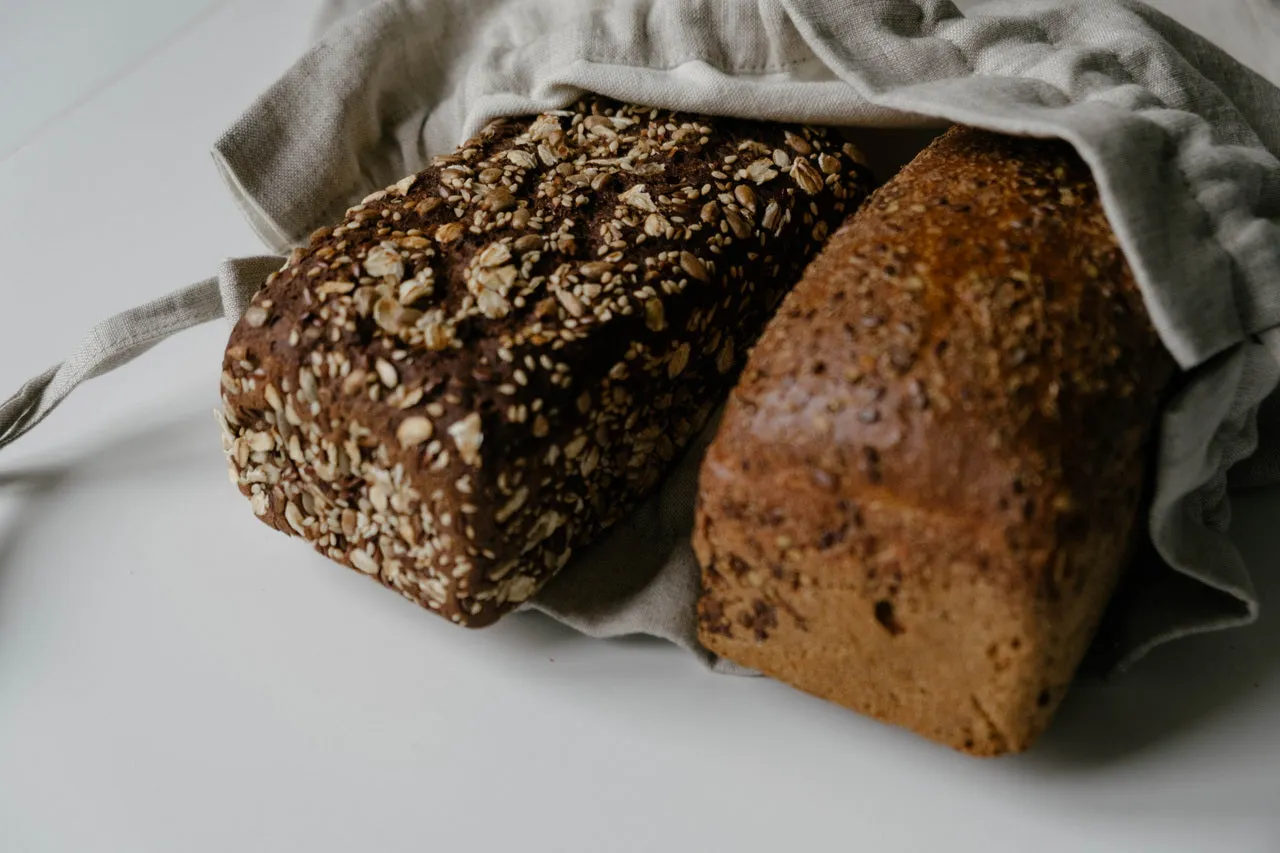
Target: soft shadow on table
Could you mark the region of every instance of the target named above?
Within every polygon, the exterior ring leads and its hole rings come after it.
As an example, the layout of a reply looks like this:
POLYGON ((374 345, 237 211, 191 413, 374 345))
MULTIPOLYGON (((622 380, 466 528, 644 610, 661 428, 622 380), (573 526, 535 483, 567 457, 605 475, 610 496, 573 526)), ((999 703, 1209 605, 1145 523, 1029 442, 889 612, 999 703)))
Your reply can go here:
MULTIPOLYGON (((0 582, 23 533, 39 515, 43 506, 51 495, 64 485, 68 475, 68 469, 61 466, 8 470, 0 469, 0 497, 8 497, 13 494, 18 494, 17 508, 0 522, 0 582)), ((0 596, 4 587, 0 584, 0 596)))
MULTIPOLYGON (((1265 683, 1272 690, 1280 673, 1280 621, 1267 607, 1280 600, 1280 492, 1279 488, 1246 492, 1236 497, 1233 530, 1253 576, 1264 610, 1260 623, 1247 628, 1180 640, 1157 649, 1131 670, 1108 679, 1084 678, 1071 690, 1054 724, 1034 751, 1016 759, 1041 772, 1093 771, 1189 735, 1239 704, 1265 683)), ((0 499, 17 495, 16 510, 0 517, 0 595, 4 594, 4 572, 23 537, 57 496, 89 482, 143 476, 162 478, 174 464, 217 453, 217 429, 208 413, 193 412, 89 446, 57 464, 7 468, 0 455, 0 499)), ((697 665, 685 652, 656 638, 630 637, 604 641, 590 639, 538 613, 515 614, 491 630, 511 655, 513 667, 524 655, 550 656, 579 643, 609 642, 620 648, 664 647, 670 656, 697 665)), ((866 735, 866 727, 850 724, 851 737, 866 735)), ((796 693, 799 702, 815 701, 796 693)))
MULTIPOLYGON (((1191 736, 1223 714, 1228 714, 1264 684, 1275 690, 1275 679, 1280 678, 1280 622, 1266 606, 1280 600, 1280 516, 1280 488, 1244 492, 1236 496, 1233 536, 1241 548, 1264 606, 1263 616, 1254 626, 1178 640, 1158 648, 1130 670, 1105 678, 1086 675, 1077 680, 1049 731, 1029 754, 1006 759, 1037 773, 1093 773, 1191 736)), ((607 642, 621 648, 666 646, 673 657, 687 654, 655 638, 639 636, 593 641, 539 614, 523 613, 509 617, 493 630, 503 633, 504 644, 532 655, 554 657, 581 642, 607 642)), ((833 715, 849 715, 849 738, 867 737, 869 729, 852 713, 796 692, 796 706, 784 710, 800 715, 829 707, 833 715)), ((840 723, 824 711, 821 715, 836 732, 840 723)), ((757 689, 773 689, 763 679, 757 689)))
POLYGON ((4 456, 0 453, 0 497, 7 499, 17 494, 17 507, 10 518, 0 523, 0 583, 11 557, 26 531, 33 526, 49 503, 60 493, 75 488, 77 484, 126 474, 132 477, 149 474, 163 478, 166 468, 181 460, 188 460, 218 451, 219 433, 211 415, 192 412, 173 419, 107 439, 55 464, 26 467, 7 467, 4 456))
POLYGON ((1041 743, 1023 761, 1050 766, 1087 770, 1135 756, 1144 751, 1191 734, 1266 685, 1275 690, 1274 680, 1280 677, 1280 621, 1270 609, 1280 598, 1280 487, 1243 492, 1233 496, 1232 534, 1251 572, 1262 607, 1262 616, 1254 626, 1181 639, 1157 648, 1128 671, 1107 678, 1083 677, 1073 688, 1041 743))

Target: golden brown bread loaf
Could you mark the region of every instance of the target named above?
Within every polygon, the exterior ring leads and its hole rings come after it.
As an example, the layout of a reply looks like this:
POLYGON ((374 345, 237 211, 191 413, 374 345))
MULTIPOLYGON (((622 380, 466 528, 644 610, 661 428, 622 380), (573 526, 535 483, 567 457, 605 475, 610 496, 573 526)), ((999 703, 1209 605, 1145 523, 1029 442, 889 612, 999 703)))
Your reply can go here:
POLYGON ((334 227, 321 229, 259 293, 231 336, 222 375, 227 450, 234 480, 263 521, 457 623, 484 626, 530 597, 580 547, 627 512, 659 479, 722 398, 764 322, 829 233, 864 199, 870 180, 855 149, 817 129, 688 115, 594 99, 567 110, 495 124, 424 171, 367 198, 334 227))
POLYGON ((791 292, 752 353, 701 472, 695 547, 704 571, 699 636, 712 651, 800 688, 970 753, 987 755, 1026 749, 1046 726, 1092 637, 1136 534, 1159 395, 1174 373, 1104 214, 1087 168, 1065 143, 1009 138, 953 127, 885 186, 835 236, 791 292))

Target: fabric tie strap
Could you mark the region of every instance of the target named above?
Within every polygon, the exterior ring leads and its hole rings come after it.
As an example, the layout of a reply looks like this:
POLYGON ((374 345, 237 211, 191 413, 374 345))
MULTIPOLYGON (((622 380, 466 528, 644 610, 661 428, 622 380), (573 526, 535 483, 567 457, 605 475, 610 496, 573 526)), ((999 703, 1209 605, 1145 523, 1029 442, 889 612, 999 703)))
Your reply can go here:
POLYGON ((111 317, 94 326, 69 358, 29 381, 0 407, 0 449, 12 443, 36 426, 64 401, 78 385, 126 364, 177 332, 226 316, 238 319, 252 296, 270 273, 280 268, 285 260, 275 255, 226 260, 215 276, 111 317))

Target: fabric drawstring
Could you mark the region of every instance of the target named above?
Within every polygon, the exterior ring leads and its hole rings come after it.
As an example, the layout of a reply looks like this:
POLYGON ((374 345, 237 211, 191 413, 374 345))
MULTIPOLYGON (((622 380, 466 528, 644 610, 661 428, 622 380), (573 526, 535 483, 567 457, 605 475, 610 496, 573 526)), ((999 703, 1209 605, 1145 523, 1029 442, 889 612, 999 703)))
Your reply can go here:
POLYGON ((78 385, 126 364, 172 335, 189 328, 226 316, 237 321, 249 300, 270 273, 281 266, 285 259, 275 256, 230 259, 221 265, 218 275, 118 314, 94 326, 70 357, 29 381, 0 407, 0 449, 11 444, 36 426, 64 401, 78 385))

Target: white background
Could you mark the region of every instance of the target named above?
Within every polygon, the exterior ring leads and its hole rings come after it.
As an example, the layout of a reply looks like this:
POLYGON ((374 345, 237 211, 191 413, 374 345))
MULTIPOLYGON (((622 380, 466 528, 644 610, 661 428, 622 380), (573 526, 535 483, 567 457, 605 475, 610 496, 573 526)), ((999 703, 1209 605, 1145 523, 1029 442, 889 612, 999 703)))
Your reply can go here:
MULTIPOLYGON (((709 675, 687 656, 656 641, 588 641, 536 615, 511 617, 483 633, 456 629, 259 524, 226 478, 213 416, 225 327, 215 324, 180 336, 122 371, 84 386, 46 425, 0 457, 0 851, 514 850, 527 851, 735 850, 1002 851, 1280 851, 1280 618, 1269 611, 1257 627, 1162 648, 1120 681, 1078 685, 1043 743, 1027 757, 974 761, 767 681, 709 675)), ((315 0, 0 0, 0 397, 68 352, 85 329, 104 316, 211 274, 219 258, 262 251, 217 178, 207 149, 224 127, 304 49, 315 0)), ((1280 491, 1242 498, 1236 524, 1266 607, 1280 602, 1280 491)))

